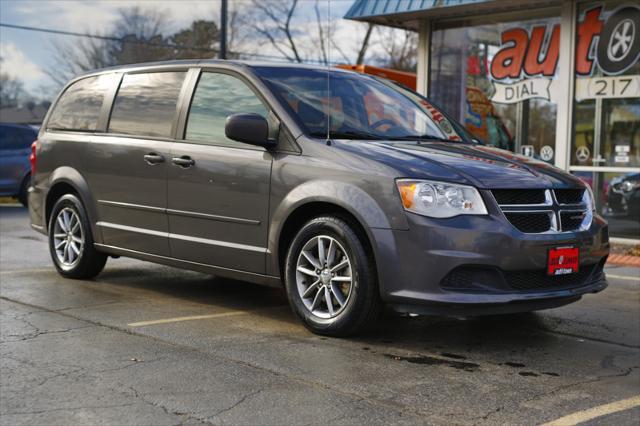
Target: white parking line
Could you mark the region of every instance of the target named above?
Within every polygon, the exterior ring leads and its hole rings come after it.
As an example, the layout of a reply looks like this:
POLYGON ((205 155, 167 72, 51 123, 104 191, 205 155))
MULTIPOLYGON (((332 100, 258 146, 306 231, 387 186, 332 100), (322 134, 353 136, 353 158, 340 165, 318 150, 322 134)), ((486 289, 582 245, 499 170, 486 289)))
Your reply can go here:
POLYGON ((606 277, 609 278, 618 279, 623 280, 636 281, 640 282, 640 277, 634 277, 630 276, 618 275, 610 274, 606 273, 606 277))
POLYGON ((0 271, 0 274, 4 275, 15 274, 35 273, 48 272, 55 272, 55 268, 54 267, 51 267, 47 268, 40 268, 26 269, 12 270, 8 270, 0 271))
POLYGON ((127 324, 127 326, 132 327, 137 327, 160 324, 172 323, 177 322, 198 320, 227 317, 233 316, 244 315, 249 313, 249 311, 231 311, 214 314, 189 316, 169 318, 154 320, 136 322, 127 324))
POLYGON ((630 398, 602 405, 574 413, 544 424, 541 426, 570 426, 575 425, 600 417, 610 414, 630 409, 640 405, 640 395, 630 398))

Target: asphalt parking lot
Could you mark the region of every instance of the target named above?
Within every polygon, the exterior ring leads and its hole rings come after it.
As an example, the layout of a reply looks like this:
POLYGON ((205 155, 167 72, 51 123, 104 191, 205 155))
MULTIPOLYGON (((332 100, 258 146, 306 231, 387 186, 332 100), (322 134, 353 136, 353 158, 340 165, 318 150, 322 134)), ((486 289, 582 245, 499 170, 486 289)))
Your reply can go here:
POLYGON ((59 278, 49 260, 45 238, 29 229, 26 209, 4 206, 0 208, 0 423, 4 425, 33 424, 271 424, 540 424, 560 419, 565 423, 636 425, 640 412, 640 269, 607 267, 610 288, 563 308, 531 314, 477 318, 402 317, 388 313, 370 333, 349 340, 315 336, 302 327, 289 311, 283 291, 127 259, 110 259, 104 272, 94 281, 72 281, 59 278))

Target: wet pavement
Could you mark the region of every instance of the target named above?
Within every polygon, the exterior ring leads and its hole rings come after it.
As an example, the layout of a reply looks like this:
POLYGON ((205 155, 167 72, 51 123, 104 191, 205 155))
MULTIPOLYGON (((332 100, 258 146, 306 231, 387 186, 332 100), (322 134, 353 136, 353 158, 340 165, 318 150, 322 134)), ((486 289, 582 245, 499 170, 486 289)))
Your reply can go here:
POLYGON ((346 340, 314 336, 298 323, 288 308, 283 291, 128 259, 110 259, 103 273, 91 282, 61 279, 51 264, 44 237, 29 229, 27 213, 23 208, 2 206, 0 214, 0 424, 391 424, 541 424, 575 413, 588 423, 638 424, 640 402, 614 412, 600 406, 640 396, 640 268, 608 267, 609 289, 562 308, 530 314, 460 319, 433 317, 402 317, 388 312, 368 334, 346 340))

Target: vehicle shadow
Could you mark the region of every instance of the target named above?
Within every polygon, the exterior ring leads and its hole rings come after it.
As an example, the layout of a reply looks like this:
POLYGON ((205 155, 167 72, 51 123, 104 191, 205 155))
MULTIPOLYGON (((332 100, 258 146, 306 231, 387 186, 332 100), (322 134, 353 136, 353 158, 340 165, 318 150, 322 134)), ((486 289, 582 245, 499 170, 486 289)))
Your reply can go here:
MULTIPOLYGON (((379 321, 360 335, 347 339, 365 347, 380 346, 416 352, 441 352, 447 355, 459 356, 477 351, 513 354, 533 348, 544 348, 559 337, 545 332, 548 320, 544 318, 544 314, 530 313, 462 318, 455 318, 435 316, 421 316, 413 317, 396 313, 386 308, 379 321)), ((306 331, 288 307, 284 289, 269 287, 141 262, 136 262, 124 267, 116 266, 108 267, 97 279, 101 284, 130 290, 158 293, 164 299, 169 298, 178 299, 186 303, 226 310, 247 310, 259 318, 258 323, 271 331, 288 336, 292 328, 297 329, 294 338, 319 338, 306 331), (279 330, 277 324, 283 325, 279 330)))

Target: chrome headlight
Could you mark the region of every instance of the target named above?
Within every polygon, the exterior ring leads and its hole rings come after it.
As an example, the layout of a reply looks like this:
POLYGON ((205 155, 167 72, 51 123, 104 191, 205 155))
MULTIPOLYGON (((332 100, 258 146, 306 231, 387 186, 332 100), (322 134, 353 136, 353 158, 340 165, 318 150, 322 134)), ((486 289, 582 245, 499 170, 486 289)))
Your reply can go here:
POLYGON ((422 215, 435 218, 448 218, 460 215, 484 215, 488 214, 484 203, 478 191, 474 187, 434 181, 402 179, 396 181, 403 205, 405 210, 422 215))

